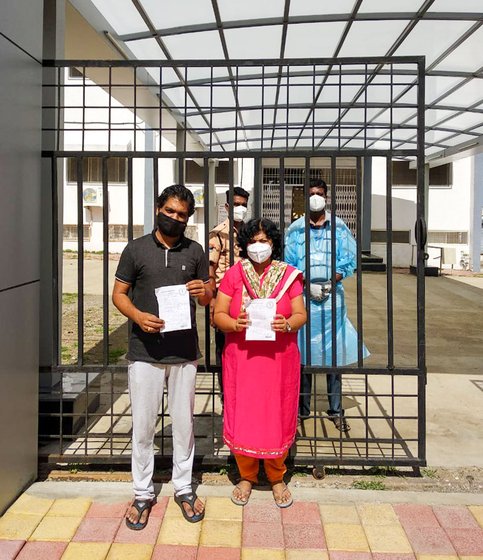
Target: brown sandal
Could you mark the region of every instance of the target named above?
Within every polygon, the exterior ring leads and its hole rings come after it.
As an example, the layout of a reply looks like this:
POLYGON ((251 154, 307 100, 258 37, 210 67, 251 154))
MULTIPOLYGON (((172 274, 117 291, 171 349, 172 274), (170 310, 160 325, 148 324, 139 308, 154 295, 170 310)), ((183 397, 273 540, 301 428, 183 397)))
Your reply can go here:
POLYGON ((274 490, 275 483, 272 487, 272 491, 275 503, 280 508, 285 508, 290 507, 293 503, 293 499, 291 495, 290 491, 287 485, 283 482, 275 484, 282 484, 285 486, 278 497, 277 496, 274 490), (286 492, 290 493, 290 498, 288 501, 284 502, 281 501, 283 497, 286 492))
POLYGON ((248 503, 252 491, 253 485, 254 484, 250 481, 245 479, 241 479, 233 491, 231 496, 231 500, 235 505, 244 506, 248 503), (242 488, 238 485, 241 482, 247 482, 251 485, 248 493, 245 498, 241 497, 237 498, 234 494, 235 490, 238 489, 242 495, 243 497, 243 492, 242 488))

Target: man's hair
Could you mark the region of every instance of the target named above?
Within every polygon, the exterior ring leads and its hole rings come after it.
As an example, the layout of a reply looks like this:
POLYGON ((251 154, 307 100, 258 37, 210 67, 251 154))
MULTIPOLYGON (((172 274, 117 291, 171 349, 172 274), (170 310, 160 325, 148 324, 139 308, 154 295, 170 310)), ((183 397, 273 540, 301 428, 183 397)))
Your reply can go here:
POLYGON ((309 189, 317 187, 319 188, 323 188, 325 192, 326 196, 328 191, 328 190, 326 182, 323 179, 317 178, 313 179, 311 179, 309 185, 309 189))
POLYGON ((240 247, 240 255, 243 259, 248 257, 247 251, 247 247, 255 235, 262 231, 273 242, 272 257, 274 259, 280 259, 282 255, 282 244, 280 231, 274 222, 266 218, 253 218, 245 224, 243 224, 238 235, 238 243, 240 247))
POLYGON ((188 188, 183 185, 177 184, 166 187, 158 197, 157 200, 157 207, 162 208, 166 203, 169 198, 173 197, 183 202, 188 202, 188 215, 191 216, 194 214, 195 208, 195 202, 194 197, 192 193, 188 188))
MULTIPOLYGON (((239 196, 244 198, 248 200, 250 195, 247 191, 240 187, 234 187, 233 192, 233 196, 239 196)), ((227 190, 226 193, 226 199, 227 203, 229 203, 230 191, 231 190, 227 190)))

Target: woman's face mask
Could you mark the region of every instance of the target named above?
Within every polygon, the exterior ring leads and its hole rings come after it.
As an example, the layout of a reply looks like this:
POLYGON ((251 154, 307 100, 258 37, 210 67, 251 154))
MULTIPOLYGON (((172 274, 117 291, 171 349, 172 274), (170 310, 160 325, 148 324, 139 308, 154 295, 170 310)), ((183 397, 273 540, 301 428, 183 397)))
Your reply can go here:
POLYGON ((325 208, 326 204, 326 201, 324 197, 316 194, 314 194, 310 196, 309 203, 310 211, 316 213, 322 212, 325 208))
POLYGON ((272 246, 268 243, 256 242, 247 246, 247 253, 249 258, 253 261, 259 264, 263 263, 269 259, 272 253, 272 246))
POLYGON ((187 226, 186 222, 182 222, 174 219, 168 216, 160 211, 157 215, 157 225, 162 234, 173 238, 180 237, 184 232, 187 226))

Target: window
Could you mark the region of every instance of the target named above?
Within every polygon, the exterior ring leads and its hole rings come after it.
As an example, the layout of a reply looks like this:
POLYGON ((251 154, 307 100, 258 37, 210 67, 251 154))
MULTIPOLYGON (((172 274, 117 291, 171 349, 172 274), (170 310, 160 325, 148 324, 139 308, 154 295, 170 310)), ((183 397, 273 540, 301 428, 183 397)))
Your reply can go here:
MULTIPOLYGON (((127 158, 120 158, 112 157, 107 159, 108 183, 127 183, 127 158)), ((87 157, 89 158, 83 158, 83 169, 82 178, 84 183, 102 183, 102 158, 87 157)), ((77 158, 68 158, 67 165, 67 182, 77 182, 77 158)))
MULTIPOLYGON (((417 183, 417 169, 410 169, 408 161, 392 161, 393 182, 393 186, 408 187, 415 187, 417 183)), ((450 187, 452 184, 452 164, 450 163, 430 168, 429 173, 429 187, 450 187)))
MULTIPOLYGON (((194 161, 192 160, 186 160, 186 166, 185 170, 186 174, 186 184, 204 184, 204 168, 194 161)), ((222 185, 224 184, 229 185, 229 161, 219 161, 217 167, 215 167, 215 184, 222 185)))

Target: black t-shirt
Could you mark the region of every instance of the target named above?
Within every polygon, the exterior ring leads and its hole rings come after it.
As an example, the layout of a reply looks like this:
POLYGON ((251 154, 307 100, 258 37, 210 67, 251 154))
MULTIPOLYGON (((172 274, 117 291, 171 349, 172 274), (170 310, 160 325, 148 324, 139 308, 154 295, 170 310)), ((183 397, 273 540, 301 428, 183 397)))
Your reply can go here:
MULTIPOLYGON (((154 232, 129 242, 122 253, 116 273, 116 279, 132 285, 132 300, 135 307, 141 311, 159 316, 158 304, 155 294, 155 288, 186 283, 194 279, 209 280, 208 261, 200 244, 183 236, 174 247, 169 249, 159 242, 154 232)), ((198 345, 198 338, 196 326, 196 299, 190 296, 191 318, 192 329, 165 333, 145 333, 137 324, 132 323, 127 360, 172 364, 196 360, 201 356, 198 345)))

